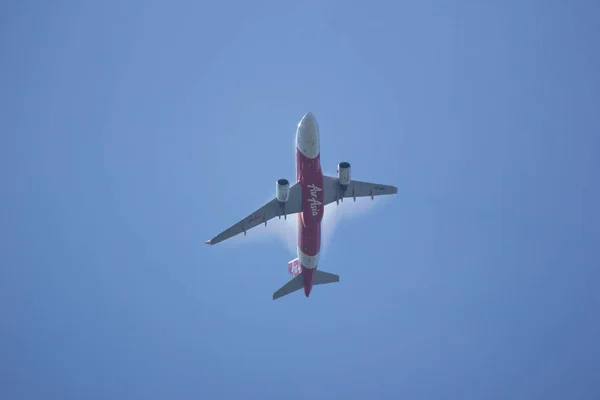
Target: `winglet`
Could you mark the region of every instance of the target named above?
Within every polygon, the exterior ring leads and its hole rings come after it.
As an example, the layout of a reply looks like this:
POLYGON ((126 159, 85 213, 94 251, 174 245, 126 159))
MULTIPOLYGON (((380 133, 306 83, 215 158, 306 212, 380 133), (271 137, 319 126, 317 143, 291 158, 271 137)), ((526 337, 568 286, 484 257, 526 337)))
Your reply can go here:
POLYGON ((214 244, 210 241, 212 240, 208 240, 204 242, 206 243, 204 244, 210 245, 214 244))

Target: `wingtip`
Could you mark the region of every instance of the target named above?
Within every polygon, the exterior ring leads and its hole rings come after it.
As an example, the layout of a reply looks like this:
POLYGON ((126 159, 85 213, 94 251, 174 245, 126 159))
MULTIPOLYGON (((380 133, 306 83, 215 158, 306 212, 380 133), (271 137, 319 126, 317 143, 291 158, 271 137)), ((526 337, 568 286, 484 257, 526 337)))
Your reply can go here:
POLYGON ((212 240, 208 240, 204 242, 206 243, 204 244, 210 245, 214 244, 210 241, 212 240))

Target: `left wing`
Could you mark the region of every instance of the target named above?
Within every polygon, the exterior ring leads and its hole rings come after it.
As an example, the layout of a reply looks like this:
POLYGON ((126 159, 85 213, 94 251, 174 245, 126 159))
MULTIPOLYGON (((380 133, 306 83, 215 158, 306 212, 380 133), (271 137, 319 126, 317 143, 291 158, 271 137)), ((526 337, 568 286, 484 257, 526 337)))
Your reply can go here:
POLYGON ((281 217, 297 213, 301 211, 301 201, 302 203, 301 186, 297 183, 290 187, 288 201, 285 203, 280 203, 276 197, 248 216, 217 235, 213 238, 205 242, 206 244, 213 245, 230 238, 243 232, 245 234, 247 230, 251 229, 262 223, 266 225, 267 221, 277 216, 281 217))
POLYGON ((337 177, 324 176, 324 206, 333 202, 338 202, 344 198, 371 197, 372 199, 376 196, 397 194, 398 189, 394 186, 373 183, 351 180, 345 191, 342 188, 337 177))

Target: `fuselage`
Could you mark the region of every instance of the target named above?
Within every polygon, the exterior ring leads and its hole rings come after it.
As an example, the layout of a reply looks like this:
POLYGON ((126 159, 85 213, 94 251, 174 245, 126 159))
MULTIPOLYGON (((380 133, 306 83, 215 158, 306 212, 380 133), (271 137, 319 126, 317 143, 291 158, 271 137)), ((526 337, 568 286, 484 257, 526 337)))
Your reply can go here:
POLYGON ((304 295, 309 296, 313 285, 313 275, 318 265, 321 242, 321 224, 324 212, 323 175, 320 162, 320 141, 318 124, 314 115, 309 112, 302 119, 298 125, 296 136, 296 168, 297 180, 302 188, 302 210, 298 215, 298 256, 301 266, 303 278, 304 295))

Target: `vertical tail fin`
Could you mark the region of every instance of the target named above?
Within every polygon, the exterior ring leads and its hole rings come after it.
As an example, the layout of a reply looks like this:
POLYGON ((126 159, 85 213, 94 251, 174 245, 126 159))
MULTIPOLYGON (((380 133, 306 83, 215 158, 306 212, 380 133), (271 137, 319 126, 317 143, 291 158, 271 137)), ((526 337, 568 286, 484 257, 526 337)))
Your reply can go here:
POLYGON ((288 263, 288 270, 290 274, 294 276, 298 276, 302 271, 301 269, 301 265, 298 258, 297 258, 289 262, 288 263))

